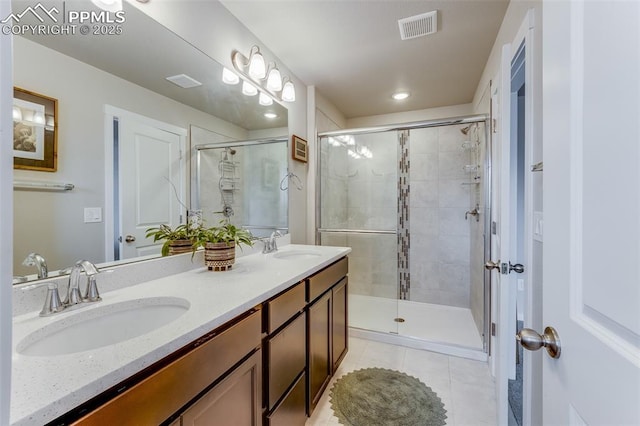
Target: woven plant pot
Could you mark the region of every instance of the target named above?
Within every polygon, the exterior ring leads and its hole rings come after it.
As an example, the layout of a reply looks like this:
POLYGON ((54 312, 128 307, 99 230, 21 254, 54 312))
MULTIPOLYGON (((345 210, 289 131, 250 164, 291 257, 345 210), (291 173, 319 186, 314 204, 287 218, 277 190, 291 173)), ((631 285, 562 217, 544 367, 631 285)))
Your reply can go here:
POLYGON ((205 264, 209 270, 218 271, 225 271, 231 269, 233 264, 235 263, 235 246, 234 242, 222 242, 220 243, 206 243, 204 256, 205 260, 205 264))
POLYGON ((193 248, 193 241, 189 239, 181 239, 177 240, 169 242, 169 250, 168 255, 172 255, 181 254, 185 253, 192 252, 193 248))

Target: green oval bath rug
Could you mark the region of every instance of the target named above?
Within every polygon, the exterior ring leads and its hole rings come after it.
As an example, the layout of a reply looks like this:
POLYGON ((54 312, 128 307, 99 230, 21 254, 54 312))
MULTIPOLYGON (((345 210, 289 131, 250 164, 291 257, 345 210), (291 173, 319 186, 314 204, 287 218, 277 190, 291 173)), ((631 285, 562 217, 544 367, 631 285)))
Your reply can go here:
POLYGON ((340 421, 346 426, 440 426, 445 425, 447 416, 442 402, 436 393, 418 379, 401 372, 382 368, 368 368, 351 372, 339 378, 330 391, 332 409, 340 421))

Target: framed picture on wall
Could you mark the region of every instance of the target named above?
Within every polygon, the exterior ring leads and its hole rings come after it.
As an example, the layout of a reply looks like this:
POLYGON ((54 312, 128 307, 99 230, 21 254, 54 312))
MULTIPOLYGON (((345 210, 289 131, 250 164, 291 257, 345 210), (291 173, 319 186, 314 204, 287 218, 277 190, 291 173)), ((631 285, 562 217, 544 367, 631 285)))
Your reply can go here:
POLYGON ((307 141, 293 134, 292 139, 292 156, 294 160, 300 161, 305 163, 308 162, 308 146, 307 141))
POLYGON ((13 110, 13 145, 14 169, 22 169, 53 172, 57 171, 57 99, 52 98, 16 87, 14 91, 13 110))

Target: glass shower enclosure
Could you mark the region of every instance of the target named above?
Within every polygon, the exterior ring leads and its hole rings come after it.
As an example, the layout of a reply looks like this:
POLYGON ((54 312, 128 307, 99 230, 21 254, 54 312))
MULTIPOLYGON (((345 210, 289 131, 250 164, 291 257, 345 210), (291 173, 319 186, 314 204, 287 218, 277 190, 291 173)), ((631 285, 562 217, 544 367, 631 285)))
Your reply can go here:
POLYGON ((358 330, 392 334, 441 345, 449 345, 486 352, 489 292, 488 276, 483 267, 488 250, 489 172, 485 115, 391 127, 331 132, 319 134, 317 221, 317 241, 320 245, 351 246, 349 281, 349 319, 351 327, 358 330))

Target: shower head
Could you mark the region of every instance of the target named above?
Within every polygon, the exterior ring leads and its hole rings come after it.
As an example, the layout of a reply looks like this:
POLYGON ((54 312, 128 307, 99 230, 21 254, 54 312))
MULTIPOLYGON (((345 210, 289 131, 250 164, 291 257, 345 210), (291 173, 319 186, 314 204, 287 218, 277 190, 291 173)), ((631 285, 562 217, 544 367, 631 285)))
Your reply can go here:
POLYGON ((462 134, 467 135, 472 126, 471 124, 461 129, 460 130, 462 134))
POLYGON ((228 152, 232 155, 235 155, 236 154, 236 150, 232 148, 227 148, 228 152))

